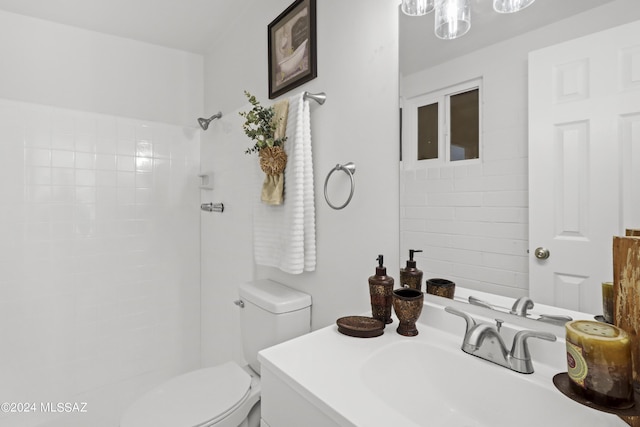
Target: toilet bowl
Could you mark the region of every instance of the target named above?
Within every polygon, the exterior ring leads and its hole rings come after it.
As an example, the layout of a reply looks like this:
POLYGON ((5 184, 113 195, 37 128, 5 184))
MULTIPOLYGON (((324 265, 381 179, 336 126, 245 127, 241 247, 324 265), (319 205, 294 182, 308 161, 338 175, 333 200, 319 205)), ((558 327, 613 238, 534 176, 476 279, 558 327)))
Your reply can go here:
MULTIPOLYGON (((210 368, 200 369, 176 377, 148 392, 131 405, 124 414, 119 427, 237 427, 245 420, 260 397, 260 383, 259 376, 251 371, 248 367, 244 369, 234 362, 229 362, 210 368)), ((259 420, 252 427, 259 425, 259 420)))
POLYGON ((311 296, 269 280, 260 280, 239 286, 240 300, 235 301, 241 309, 240 313, 244 356, 250 365, 242 367, 235 362, 229 362, 216 366, 197 370, 175 377, 146 393, 129 406, 121 417, 120 427, 258 427, 260 423, 259 411, 260 389, 259 365, 257 361, 258 351, 310 331, 310 316, 311 296))

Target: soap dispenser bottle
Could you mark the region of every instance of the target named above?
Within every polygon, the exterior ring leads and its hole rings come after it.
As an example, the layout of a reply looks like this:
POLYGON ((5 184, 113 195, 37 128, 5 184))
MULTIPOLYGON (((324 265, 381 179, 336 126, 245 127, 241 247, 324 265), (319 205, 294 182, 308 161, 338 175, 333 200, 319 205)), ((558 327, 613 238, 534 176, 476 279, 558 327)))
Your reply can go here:
POLYGON ((423 272, 416 268, 416 261, 412 258, 414 258, 414 253, 418 252, 422 252, 422 250, 409 249, 409 260, 406 261, 406 268, 402 268, 400 271, 400 284, 402 287, 406 287, 414 289, 421 291, 423 272))
POLYGON ((392 323, 391 315, 391 311, 393 295, 394 279, 386 274, 386 269, 383 264, 383 255, 379 255, 376 259, 378 262, 375 275, 369 277, 368 281, 369 283, 370 296, 372 309, 372 317, 385 323, 386 324, 392 323))

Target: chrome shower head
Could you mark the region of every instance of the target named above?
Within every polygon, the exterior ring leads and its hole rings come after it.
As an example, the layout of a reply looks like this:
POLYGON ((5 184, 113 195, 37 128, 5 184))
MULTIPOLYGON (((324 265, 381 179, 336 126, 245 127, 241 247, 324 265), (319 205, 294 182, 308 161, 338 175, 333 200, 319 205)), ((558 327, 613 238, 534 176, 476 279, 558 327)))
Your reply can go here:
POLYGON ((212 120, 221 118, 223 113, 219 112, 218 113, 206 119, 204 118, 198 118, 198 122, 200 126, 203 130, 207 130, 209 125, 212 120))

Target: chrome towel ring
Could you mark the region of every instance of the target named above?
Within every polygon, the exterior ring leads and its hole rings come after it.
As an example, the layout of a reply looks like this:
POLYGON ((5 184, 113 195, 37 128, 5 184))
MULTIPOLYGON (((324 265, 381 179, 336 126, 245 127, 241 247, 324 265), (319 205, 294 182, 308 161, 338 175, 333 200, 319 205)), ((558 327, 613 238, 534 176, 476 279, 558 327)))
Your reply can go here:
POLYGON ((343 165, 337 164, 328 174, 325 180, 324 187, 324 193, 325 199, 328 205, 332 208, 338 210, 342 209, 347 206, 350 202, 353 196, 355 188, 355 183, 353 175, 355 174, 356 168, 354 162, 349 162, 343 165), (342 170, 349 176, 351 185, 350 193, 345 203, 339 206, 336 206, 331 203, 328 197, 327 185, 330 178, 333 173, 338 170, 342 170))

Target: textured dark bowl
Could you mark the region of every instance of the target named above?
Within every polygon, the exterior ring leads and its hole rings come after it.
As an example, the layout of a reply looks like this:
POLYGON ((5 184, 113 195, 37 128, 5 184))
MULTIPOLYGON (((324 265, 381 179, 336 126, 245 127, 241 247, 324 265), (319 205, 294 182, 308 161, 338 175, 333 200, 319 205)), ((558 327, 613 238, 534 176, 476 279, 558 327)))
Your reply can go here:
POLYGON ((439 278, 433 278, 426 281, 426 289, 427 293, 451 299, 453 299, 455 291, 455 283, 447 279, 439 278))

